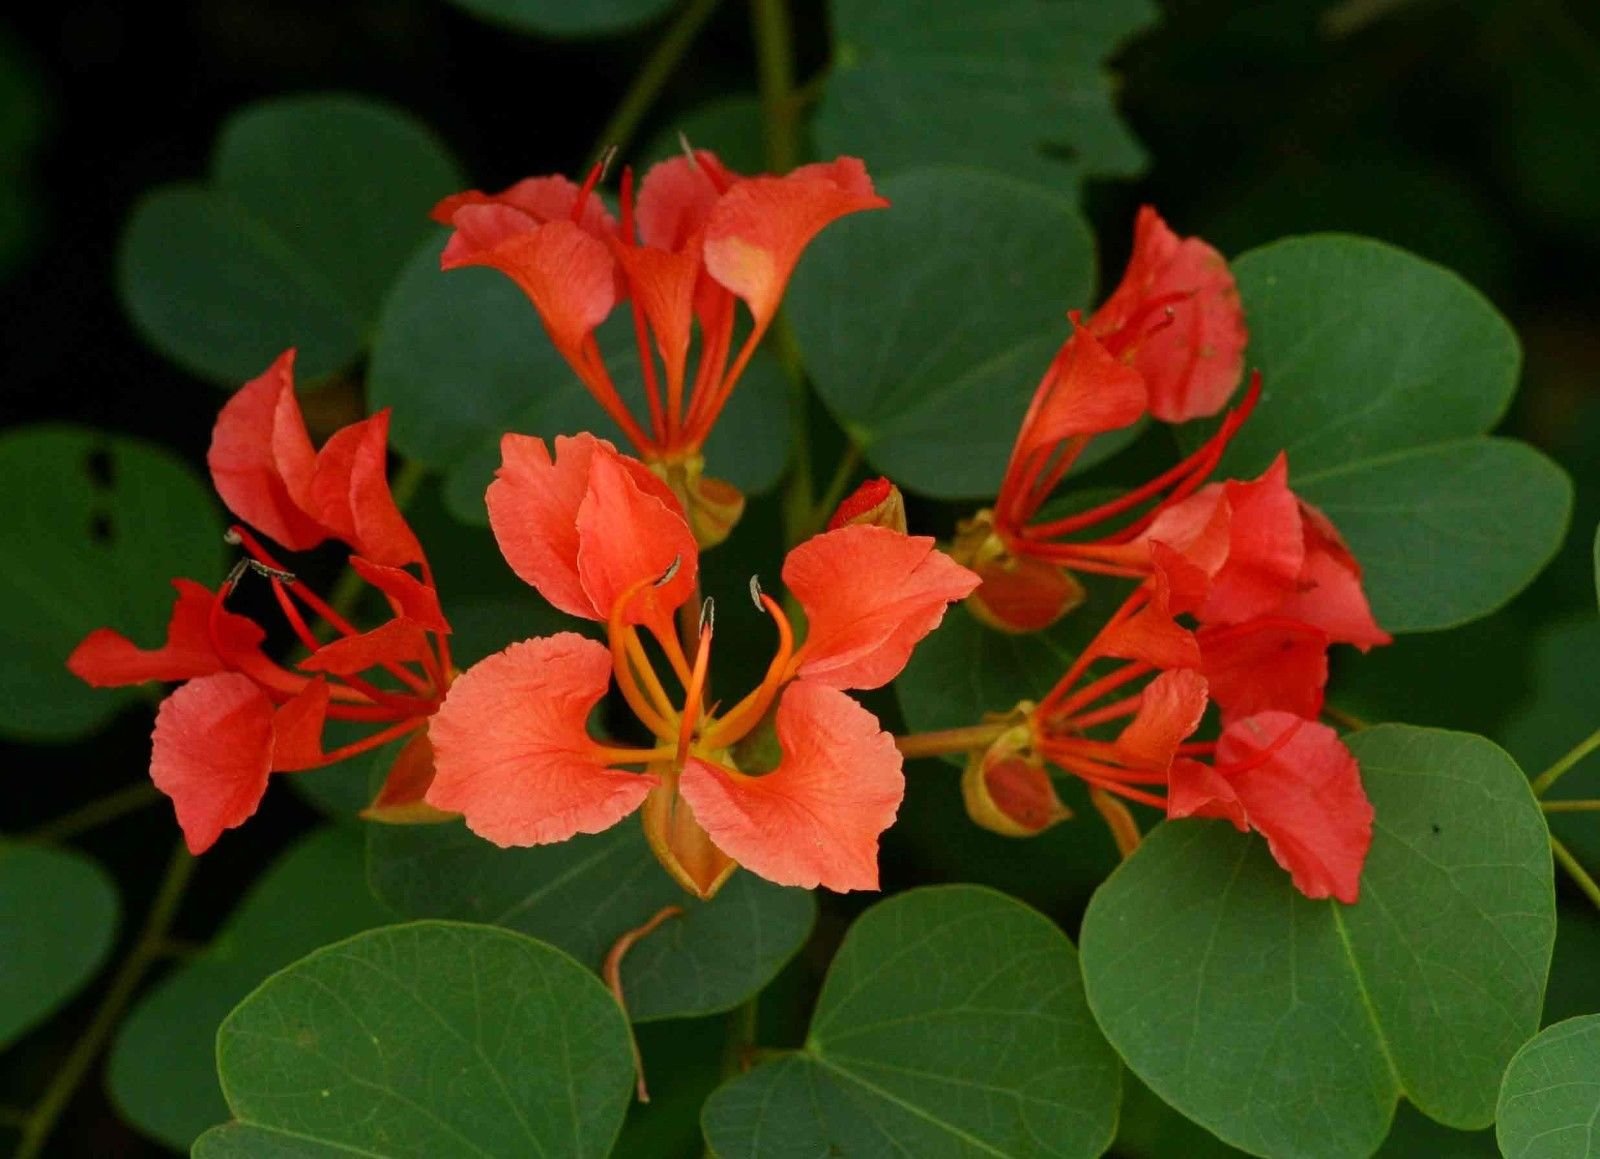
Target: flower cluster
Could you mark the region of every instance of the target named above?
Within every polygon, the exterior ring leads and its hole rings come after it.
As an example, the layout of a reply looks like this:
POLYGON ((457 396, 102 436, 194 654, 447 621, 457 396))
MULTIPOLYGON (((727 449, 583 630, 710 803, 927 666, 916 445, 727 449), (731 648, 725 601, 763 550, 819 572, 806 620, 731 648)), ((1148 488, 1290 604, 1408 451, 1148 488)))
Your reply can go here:
POLYGON ((1358 565, 1329 519, 1292 493, 1283 454, 1255 481, 1206 482, 1259 395, 1259 381, 1199 450, 1149 483, 1091 511, 1032 522, 1088 439, 1150 415, 1169 420, 1213 414, 1238 384, 1244 328, 1233 281, 1220 257, 1197 239, 1178 240, 1148 208, 1140 214, 1133 260, 1120 288, 1085 326, 1077 321, 1027 411, 997 505, 966 522, 956 552, 983 577, 968 606, 989 624, 1014 632, 1043 629, 1084 597, 1073 571, 1134 578, 1140 583, 1056 684, 1036 703, 1021 704, 970 759, 963 789, 973 818, 999 833, 1034 834, 1067 816, 1044 765, 1081 777, 1126 853, 1138 841, 1138 829, 1119 798, 1163 808, 1169 816, 1218 816, 1264 833, 1274 855, 1308 896, 1355 900, 1373 820, 1355 761, 1332 729, 1320 723, 1329 647, 1338 642, 1366 649, 1390 641, 1371 616, 1358 565), (1218 709, 1220 739, 1191 742, 1210 705, 1218 709), (1116 530, 1090 540, 1075 535, 1143 508, 1116 530), (1100 734, 1122 721, 1115 738, 1100 734))

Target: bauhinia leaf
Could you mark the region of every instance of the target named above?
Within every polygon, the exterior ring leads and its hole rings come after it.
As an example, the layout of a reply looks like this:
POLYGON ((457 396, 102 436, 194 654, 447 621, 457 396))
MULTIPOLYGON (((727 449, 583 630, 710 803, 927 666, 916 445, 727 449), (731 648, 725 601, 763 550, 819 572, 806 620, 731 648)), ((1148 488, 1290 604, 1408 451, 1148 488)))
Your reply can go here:
POLYGON ((1600 1013, 1563 1021, 1545 1029, 1519 1050, 1507 1069, 1500 1094, 1496 1124, 1497 1138, 1505 1159, 1588 1159, 1600 1152, 1600 1013))

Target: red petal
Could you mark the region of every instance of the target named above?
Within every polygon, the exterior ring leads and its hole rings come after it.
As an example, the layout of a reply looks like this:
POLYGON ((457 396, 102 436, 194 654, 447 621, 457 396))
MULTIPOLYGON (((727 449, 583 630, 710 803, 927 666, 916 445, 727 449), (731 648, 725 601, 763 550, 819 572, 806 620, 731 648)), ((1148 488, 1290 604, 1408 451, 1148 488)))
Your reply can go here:
POLYGON ((1198 238, 1179 239, 1152 208, 1146 206, 1137 217, 1133 255, 1121 283, 1088 323, 1095 333, 1107 339, 1130 326, 1130 332, 1121 336, 1133 353, 1133 364, 1148 383, 1151 413, 1163 421, 1175 423, 1215 413, 1223 407, 1241 379, 1247 332, 1236 283, 1222 255, 1198 238), (1150 305, 1173 294, 1182 296, 1153 311, 1150 305))
POLYGON ((1139 661, 1166 669, 1198 668, 1201 663, 1201 653, 1193 633, 1178 624, 1169 608, 1165 574, 1159 570, 1155 573, 1156 583, 1149 602, 1126 620, 1111 623, 1096 636, 1087 649, 1101 655, 1139 661))
POLYGON ((887 207, 888 203, 874 193, 861 161, 845 157, 825 165, 806 166, 785 177, 761 176, 740 181, 714 205, 707 221, 704 249, 706 268, 713 278, 746 302, 752 312, 757 330, 764 330, 777 309, 788 280, 805 247, 824 228, 839 217, 863 210, 887 207))
POLYGON ((339 638, 323 646, 300 662, 297 667, 306 672, 320 672, 338 676, 352 675, 386 662, 391 663, 422 662, 431 656, 429 641, 422 626, 413 621, 398 617, 389 620, 373 630, 353 636, 339 638))
POLYGON ((1045 629, 1082 603, 1087 593, 1071 573, 1054 564, 1026 556, 1002 556, 975 563, 974 569, 981 582, 967 602, 968 610, 982 622, 1001 631, 1016 633, 1031 633, 1045 629))
POLYGON ((692 596, 697 575, 698 555, 695 539, 669 490, 642 466, 617 454, 608 444, 600 444, 590 458, 587 490, 576 516, 578 542, 577 567, 584 592, 603 617, 609 615, 621 596, 642 581, 647 585, 634 595, 625 616, 629 623, 649 623, 670 632, 670 613, 692 596), (676 566, 673 578, 657 586, 654 582, 676 566))
POLYGON ((501 205, 469 205, 456 209, 452 219, 458 229, 443 253, 442 265, 446 270, 470 265, 492 266, 513 279, 533 303, 557 349, 571 361, 580 360, 583 342, 608 315, 618 300, 615 262, 606 243, 584 228, 565 219, 530 227, 530 219, 519 211, 501 205))
POLYGON ((151 775, 156 787, 171 798, 190 853, 200 854, 210 847, 225 829, 237 827, 254 814, 265 791, 272 762, 274 709, 270 699, 248 678, 233 672, 192 679, 165 699, 158 711, 153 736, 151 775))
MULTIPOLYGON (((153 680, 178 681, 225 671, 230 666, 217 655, 211 639, 211 614, 218 597, 201 585, 186 579, 172 581, 178 593, 169 621, 166 640, 161 648, 146 650, 109 628, 93 630, 76 648, 67 661, 68 669, 94 687, 115 687, 153 680)), ((234 653, 254 650, 264 638, 264 631, 248 618, 221 610, 215 622, 225 650, 234 653)))
POLYGON ((1153 545, 1165 545, 1204 577, 1203 589, 1190 593, 1195 597, 1192 605, 1180 610, 1196 611, 1210 585, 1208 580, 1227 562, 1231 514, 1223 484, 1219 483, 1203 487, 1188 498, 1163 510, 1138 540, 1153 545))
POLYGON ((864 482, 838 505, 826 528, 829 532, 850 525, 860 524, 884 527, 902 534, 907 533, 907 523, 903 497, 897 486, 886 478, 878 477, 864 482))
POLYGON ((366 582, 379 589, 386 596, 395 615, 415 622, 427 630, 442 634, 449 634, 451 630, 443 615, 435 588, 423 582, 404 569, 377 564, 353 554, 347 562, 366 582))
POLYGON ((659 778, 607 768, 586 731, 586 718, 607 691, 612 663, 606 647, 571 633, 520 642, 484 660, 457 678, 428 728, 437 770, 425 800, 436 808, 464 814, 468 828, 500 846, 556 843, 580 833, 599 833, 639 807, 659 778))
MULTIPOLYGON (((515 231, 524 232, 538 224, 560 220, 571 220, 581 187, 564 176, 553 175, 527 178, 497 194, 487 194, 474 190, 452 195, 441 200, 430 213, 433 220, 448 225, 456 224, 456 211, 469 206, 500 205, 516 210, 527 217, 515 231)), ((578 224, 598 237, 614 233, 615 223, 599 198, 591 195, 587 200, 578 224)))
POLYGON ((1240 831, 1246 831, 1249 826, 1245 811, 1229 781, 1213 767, 1187 758, 1179 758, 1173 762, 1169 776, 1168 795, 1168 818, 1179 819, 1190 816, 1228 820, 1240 831))
POLYGON ((320 521, 358 552, 375 562, 392 568, 422 561, 422 549, 394 500, 387 478, 387 440, 389 413, 387 409, 336 432, 319 452, 310 492, 311 507, 320 521))
POLYGON ((1324 630, 1332 641, 1353 644, 1364 651, 1375 645, 1387 645, 1393 638, 1375 623, 1361 583, 1361 569, 1332 524, 1318 509, 1302 502, 1299 506, 1305 533, 1305 562, 1298 580, 1298 591, 1278 606, 1278 614, 1303 621, 1324 630))
POLYGON ((1195 731, 1204 715, 1208 698, 1207 681, 1195 671, 1183 669, 1159 674, 1144 690, 1137 713, 1118 738, 1115 744, 1131 764, 1154 770, 1165 770, 1171 765, 1179 745, 1195 731))
POLYGON ((682 250, 690 239, 704 231, 713 208, 726 188, 740 179, 729 171, 708 151, 698 150, 694 160, 681 156, 671 157, 651 167, 642 180, 637 201, 636 220, 641 242, 652 249, 673 252, 682 250))
POLYGON ((1211 590, 1199 616, 1203 622, 1238 623, 1274 612, 1295 591, 1306 556, 1298 501, 1287 485, 1287 458, 1281 452, 1259 479, 1248 482, 1230 481, 1224 484, 1225 501, 1229 514, 1227 559, 1214 574, 1211 590))
POLYGON ((412 735, 396 756, 382 788, 372 803, 360 812, 361 818, 388 824, 413 824, 437 822, 455 816, 427 804, 424 798, 434 778, 434 757, 427 730, 420 730, 412 735))
POLYGON ((313 516, 309 499, 315 456, 295 394, 292 375, 294 350, 284 352, 265 373, 244 386, 221 408, 206 459, 218 494, 235 515, 292 551, 308 549, 326 539, 327 531, 313 516))
POLYGON ((798 674, 835 688, 876 688, 891 681, 903 669, 917 643, 940 624, 948 604, 966 597, 979 585, 979 577, 938 550, 932 537, 906 535, 877 526, 854 525, 819 534, 790 551, 783 568, 783 581, 805 610, 808 625, 805 644, 798 654, 798 674))
POLYGON ((1075 323, 1073 335, 1063 344, 1036 391, 1022 425, 1015 454, 1019 459, 1042 450, 1050 450, 1069 438, 1107 432, 1131 425, 1145 413, 1148 398, 1144 381, 1137 371, 1114 358, 1094 336, 1075 323))
POLYGON ((690 344, 695 302, 695 291, 701 268, 698 239, 691 239, 684 253, 616 244, 614 252, 625 273, 631 296, 643 312, 655 339, 669 381, 683 378, 690 344))
POLYGON ((1321 713, 1327 674, 1327 635, 1314 627, 1276 618, 1228 627, 1202 627, 1197 634, 1203 659, 1202 668, 1214 698, 1229 721, 1269 710, 1279 710, 1312 720, 1321 713))
POLYGON ((277 708, 273 720, 272 770, 282 772, 315 768, 327 763, 322 744, 322 737, 330 695, 326 681, 319 676, 287 702, 277 708))
POLYGON ((556 436, 553 459, 542 439, 516 434, 505 434, 501 441, 502 462, 485 496, 491 526, 502 554, 517 576, 540 592, 552 605, 570 614, 591 619, 604 619, 582 587, 577 568, 578 547, 577 513, 587 491, 590 463, 599 440, 586 433, 571 437, 556 436))
POLYGON ((751 871, 777 884, 813 888, 820 885, 839 892, 878 888, 877 838, 894 820, 905 788, 900 754, 875 717, 840 691, 803 679, 786 688, 776 713, 776 730, 782 758, 773 772, 753 777, 692 757, 686 762, 678 789, 716 846, 751 871))

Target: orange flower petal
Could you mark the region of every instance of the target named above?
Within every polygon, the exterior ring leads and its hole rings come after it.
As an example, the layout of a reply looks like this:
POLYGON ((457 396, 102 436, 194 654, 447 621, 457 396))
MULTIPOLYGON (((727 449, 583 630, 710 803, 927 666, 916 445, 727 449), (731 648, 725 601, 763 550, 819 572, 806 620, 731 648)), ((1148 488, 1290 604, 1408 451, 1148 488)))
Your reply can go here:
POLYGON ((604 444, 591 455, 587 491, 575 517, 578 539, 577 568, 583 589, 597 610, 608 616, 620 597, 641 582, 647 585, 633 597, 626 614, 627 623, 649 623, 670 632, 670 613, 692 596, 697 574, 698 551, 694 536, 669 490, 637 462, 626 459, 604 444), (654 582, 676 566, 672 579, 657 586, 654 582))
POLYGON ((208 849, 225 829, 237 827, 254 814, 265 792, 272 763, 274 710, 270 699, 247 677, 234 673, 223 673, 193 679, 166 698, 158 710, 153 736, 151 777, 158 789, 171 798, 189 851, 198 855, 208 849))
POLYGON ((239 389, 222 408, 214 428, 207 461, 218 494, 234 514, 290 550, 304 550, 318 545, 329 533, 313 515, 309 497, 315 464, 314 451, 293 388, 294 350, 285 351, 266 372, 239 389))
POLYGON ((312 653, 297 665, 302 671, 326 673, 340 676, 353 675, 383 663, 420 662, 430 656, 430 646, 423 627, 414 621, 402 618, 392 618, 376 628, 361 634, 336 639, 312 653))
MULTIPOLYGON (((157 649, 142 649, 124 636, 106 627, 94 630, 75 648, 66 665, 80 679, 96 687, 115 687, 155 680, 178 681, 225 671, 229 666, 216 654, 211 637, 210 623, 217 596, 201 585, 186 579, 172 581, 178 593, 169 621, 165 643, 157 649)), ((215 620, 226 649, 233 653, 254 650, 264 638, 264 631, 248 618, 220 609, 215 620)))
POLYGON ((434 757, 427 730, 421 730, 414 733, 395 757, 383 786, 374 801, 359 813, 363 819, 388 824, 422 824, 438 822, 455 816, 426 804, 425 795, 434 778, 434 757))
POLYGON ((600 440, 586 433, 571 437, 556 436, 553 457, 541 438, 506 433, 501 440, 502 462, 485 495, 490 524, 501 552, 517 576, 537 590, 556 608, 582 618, 605 619, 583 589, 577 570, 578 544, 577 513, 587 491, 590 461, 600 440))
POLYGON ((1197 672, 1185 668, 1161 673, 1144 688, 1136 715, 1114 743, 1131 765, 1154 770, 1164 770, 1171 765, 1179 745, 1196 730, 1204 714, 1208 699, 1207 681, 1197 672))
POLYGON ((805 679, 786 688, 776 713, 776 732, 783 758, 772 772, 752 777, 691 756, 685 764, 678 789, 715 845, 750 871, 778 884, 811 888, 821 886, 838 891, 878 889, 878 837, 892 824, 905 790, 900 753, 874 716, 840 691, 805 679))
POLYGON ((309 493, 310 507, 320 522, 360 554, 381 565, 397 567, 422 561, 423 551, 395 502, 387 478, 387 441, 389 413, 387 409, 337 431, 318 453, 309 493))
POLYGON ((783 568, 783 581, 804 608, 808 623, 806 641, 798 656, 798 675, 837 688, 876 688, 891 681, 903 669, 917 643, 940 624, 948 604, 966 597, 979 585, 979 577, 938 550, 932 537, 906 535, 877 526, 852 525, 819 534, 790 551, 783 568))
POLYGON ((712 210, 726 188, 741 178, 731 172, 710 152, 698 149, 693 160, 684 156, 674 156, 652 166, 641 182, 637 201, 636 222, 642 244, 653 249, 672 252, 682 250, 691 238, 704 231, 712 210))
POLYGON ((404 569, 377 564, 353 554, 348 561, 350 567, 367 582, 382 592, 388 600, 395 615, 414 621, 429 631, 447 635, 451 630, 443 615, 436 590, 404 569))
POLYGON ((322 745, 322 737, 330 695, 326 681, 319 676, 274 712, 273 723, 272 772, 295 771, 319 767, 327 762, 322 745))
POLYGON ((1137 371, 1114 358, 1093 335, 1074 322, 1074 332, 1061 347, 1035 393, 1022 425, 1014 457, 1018 460, 1042 450, 1050 450, 1070 438, 1113 431, 1134 424, 1145 412, 1148 400, 1145 382, 1137 371))
POLYGON ((524 846, 559 842, 580 833, 599 833, 638 808, 659 778, 608 768, 596 756, 585 726, 588 715, 606 692, 612 670, 607 648, 571 632, 517 643, 470 668, 455 680, 445 701, 428 726, 435 759, 435 776, 424 797, 430 806, 463 814, 469 829, 500 846, 524 846))
MULTIPOLYGON (((536 225, 559 220, 571 220, 582 187, 561 174, 527 178, 494 195, 475 190, 452 195, 441 200, 429 215, 441 224, 456 225, 456 211, 471 206, 497 205, 516 210, 526 218, 514 229, 521 233, 536 225)), ((615 223, 599 197, 590 195, 577 224, 598 237, 614 233, 615 223)))

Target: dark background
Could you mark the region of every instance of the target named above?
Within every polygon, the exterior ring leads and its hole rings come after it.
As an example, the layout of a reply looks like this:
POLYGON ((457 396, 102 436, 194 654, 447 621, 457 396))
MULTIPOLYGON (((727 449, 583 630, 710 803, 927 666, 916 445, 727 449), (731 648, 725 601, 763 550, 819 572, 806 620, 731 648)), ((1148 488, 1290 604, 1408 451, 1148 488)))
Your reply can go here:
MULTIPOLYGON (((1458 269, 1507 314, 1526 344, 1525 385, 1506 428, 1551 452, 1577 479, 1576 545, 1499 620, 1521 641, 1538 625, 1593 603, 1585 530, 1595 525, 1600 417, 1600 4, 1370 0, 1331 6, 1287 0, 1251 4, 1180 0, 1164 4, 1165 22, 1118 57, 1122 109, 1153 159, 1145 179, 1091 186, 1087 205, 1110 271, 1121 267, 1134 208, 1151 200, 1181 233, 1201 233, 1229 254, 1286 233, 1338 227, 1390 240, 1458 269)), ((30 210, 18 235, 0 241, 0 423, 64 420, 101 426, 163 442, 199 464, 221 395, 145 347, 117 303, 111 274, 119 230, 134 199, 151 185, 202 175, 219 125, 240 104, 284 92, 350 89, 396 102, 438 130, 480 186, 497 187, 532 172, 576 171, 654 38, 653 30, 598 42, 545 42, 485 25, 440 0, 203 0, 138 5, 102 0, 11 6, 0 29, 37 81, 45 112, 36 145, 0 160, 30 210)), ((93 740, 69 748, 6 749, 4 830, 17 832, 135 778, 147 758, 148 718, 130 712, 93 740)), ((293 794, 270 793, 260 819, 214 850, 177 926, 180 936, 203 941, 262 863, 313 819, 293 794)), ((696 42, 639 140, 703 97, 755 87, 747 6, 728 0, 696 42)), ((113 870, 132 916, 145 905, 173 837, 169 816, 153 808, 94 832, 78 843, 113 870)), ((31 1103, 93 1012, 93 990, 0 1061, 0 1103, 31 1103)), ((51 1155, 166 1155, 116 1123, 95 1075, 82 1086, 48 1150, 51 1155)), ((823 4, 795 0, 802 82, 827 64, 823 4)), ((1480 713, 1504 715, 1519 689, 1478 673, 1480 713)), ((1505 672, 1518 672, 1522 657, 1507 652, 1491 657, 1505 672)))

